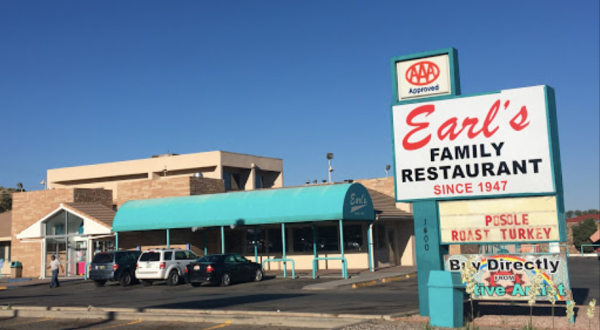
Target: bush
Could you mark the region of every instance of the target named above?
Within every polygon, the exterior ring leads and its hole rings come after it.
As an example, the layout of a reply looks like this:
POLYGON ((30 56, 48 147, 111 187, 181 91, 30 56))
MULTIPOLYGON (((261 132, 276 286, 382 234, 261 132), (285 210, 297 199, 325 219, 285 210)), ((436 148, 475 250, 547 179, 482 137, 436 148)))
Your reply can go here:
MULTIPOLYGON (((573 236, 573 242, 577 249, 581 251, 581 245, 586 244, 592 244, 589 238, 592 235, 598 230, 598 228, 594 220, 590 218, 588 218, 572 228, 573 236)), ((590 246, 586 246, 582 249, 585 253, 589 253, 594 252, 595 248, 590 246)))

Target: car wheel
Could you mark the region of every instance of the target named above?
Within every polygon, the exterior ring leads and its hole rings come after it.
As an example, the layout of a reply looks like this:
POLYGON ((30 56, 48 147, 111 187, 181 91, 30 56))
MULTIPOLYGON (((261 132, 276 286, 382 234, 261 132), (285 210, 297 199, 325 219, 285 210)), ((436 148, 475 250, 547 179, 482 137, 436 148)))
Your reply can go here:
POLYGON ((226 272, 226 273, 223 274, 221 280, 221 286, 229 286, 231 283, 231 279, 230 274, 226 272))
POLYGON ((254 279, 255 282, 259 282, 262 281, 263 277, 263 275, 264 275, 262 270, 261 269, 257 269, 256 272, 254 279))
POLYGON ((152 285, 152 281, 150 280, 141 280, 142 285, 146 287, 150 286, 152 285))
POLYGON ((105 285, 106 281, 100 280, 98 281, 94 281, 95 286, 98 287, 103 287, 105 285))
POLYGON ((201 286, 201 283, 197 282, 191 282, 191 284, 190 282, 191 286, 196 288, 201 286))
POLYGON ((132 277, 130 273, 127 270, 122 276, 120 280, 120 284, 122 287, 126 287, 132 284, 132 277))
POLYGON ((170 286, 174 286, 178 285, 180 281, 180 277, 177 271, 176 270, 172 270, 169 274, 168 278, 167 279, 167 285, 170 286))

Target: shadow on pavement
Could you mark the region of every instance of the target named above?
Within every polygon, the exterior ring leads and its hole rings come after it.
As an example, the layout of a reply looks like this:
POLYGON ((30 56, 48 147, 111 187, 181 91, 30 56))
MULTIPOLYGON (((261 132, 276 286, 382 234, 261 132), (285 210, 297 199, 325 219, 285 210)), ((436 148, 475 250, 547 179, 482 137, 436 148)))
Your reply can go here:
POLYGON ((151 306, 146 308, 167 309, 215 309, 247 304, 264 302, 276 300, 295 298, 309 296, 305 294, 256 294, 250 295, 215 299, 209 299, 174 303, 151 306))

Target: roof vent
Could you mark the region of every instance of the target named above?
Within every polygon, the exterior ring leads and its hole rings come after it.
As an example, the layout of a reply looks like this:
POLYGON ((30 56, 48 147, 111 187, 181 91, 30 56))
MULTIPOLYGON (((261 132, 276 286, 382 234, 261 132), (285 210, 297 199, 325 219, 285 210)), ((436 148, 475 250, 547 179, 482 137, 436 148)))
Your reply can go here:
POLYGON ((172 153, 168 153, 164 154, 152 155, 151 158, 161 158, 165 157, 176 156, 180 154, 172 153))

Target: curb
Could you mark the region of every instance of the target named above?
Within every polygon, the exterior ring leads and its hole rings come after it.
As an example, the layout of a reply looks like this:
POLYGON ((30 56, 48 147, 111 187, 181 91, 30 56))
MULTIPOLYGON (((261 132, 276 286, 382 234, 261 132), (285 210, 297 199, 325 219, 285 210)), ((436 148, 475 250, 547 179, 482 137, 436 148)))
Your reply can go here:
POLYGON ((115 308, 77 307, 50 307, 28 306, 5 306, 0 306, 0 317, 18 317, 72 319, 104 319, 130 321, 143 320, 141 321, 184 322, 229 323, 240 325, 263 325, 289 327, 297 327, 301 325, 305 328, 339 328, 362 323, 372 320, 389 320, 392 315, 370 315, 305 313, 278 312, 205 310, 180 310, 158 309, 115 308))
POLYGON ((359 282, 353 284, 350 286, 354 289, 358 288, 371 286, 379 284, 384 283, 399 281, 404 279, 408 279, 412 277, 418 273, 414 272, 408 274, 392 276, 369 281, 359 282))

